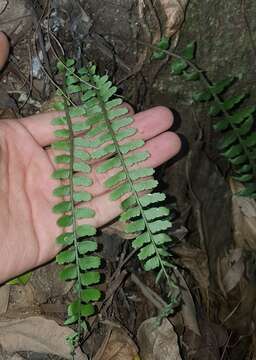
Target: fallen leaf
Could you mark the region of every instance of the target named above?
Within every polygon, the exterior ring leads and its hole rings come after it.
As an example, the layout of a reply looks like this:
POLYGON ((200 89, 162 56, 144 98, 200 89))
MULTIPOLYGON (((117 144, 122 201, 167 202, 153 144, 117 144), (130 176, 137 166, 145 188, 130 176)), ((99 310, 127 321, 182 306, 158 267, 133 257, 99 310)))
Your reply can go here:
POLYGON ((6 284, 0 287, 0 314, 2 314, 6 313, 9 304, 10 286, 6 284))
POLYGON ((24 27, 29 25, 32 21, 31 12, 31 7, 27 6, 27 0, 8 0, 6 5, 6 1, 0 0, 0 9, 3 11, 0 11, 0 15, 1 31, 4 31, 8 35, 12 37, 20 32, 22 32, 24 27), (1 6, 3 1, 3 7, 1 6))
POLYGON ((184 324, 184 326, 199 336, 201 336, 201 334, 199 328, 197 319, 197 315, 195 306, 194 301, 189 288, 184 278, 181 273, 177 270, 175 270, 175 276, 177 277, 181 294, 182 300, 181 313, 183 318, 184 324))
POLYGON ((6 0, 1 0, 0 7, 0 14, 2 14, 6 8, 8 4, 8 1, 6 0))
POLYGON ((7 360, 24 360, 24 358, 17 354, 15 354, 11 356, 7 356, 6 359, 7 360))
POLYGON ((162 324, 158 327, 156 326, 157 318, 150 318, 143 322, 139 327, 137 335, 138 343, 140 350, 140 355, 143 360, 181 360, 178 342, 178 338, 171 323, 167 319, 163 319, 162 324))
POLYGON ((219 284, 222 284, 221 289, 224 289, 224 296, 232 290, 239 283, 242 278, 244 274, 245 268, 244 262, 243 251, 241 248, 238 248, 229 250, 227 256, 217 259, 220 263, 220 267, 219 276, 221 276, 221 279, 218 279, 219 284))
POLYGON ((208 261, 207 256, 205 251, 197 248, 184 246, 178 246, 174 248, 174 253, 178 256, 181 262, 182 266, 188 270, 196 281, 197 285, 200 289, 200 292, 203 299, 203 303, 208 303, 209 299, 208 297, 209 279, 209 272, 208 261))
POLYGON ((256 203, 254 199, 234 195, 239 191, 243 189, 243 185, 231 179, 230 182, 231 189, 233 193, 232 202, 233 228, 234 226, 234 240, 236 247, 245 249, 250 250, 256 250, 256 203))
POLYGON ((104 346, 103 352, 101 347, 98 352, 93 359, 102 360, 131 360, 136 359, 136 356, 138 356, 138 350, 136 345, 124 329, 120 328, 114 328, 111 332, 107 344, 103 344, 104 346))
POLYGON ((171 37, 179 31, 184 20, 185 13, 186 7, 188 3, 188 0, 160 0, 160 2, 161 6, 164 11, 166 17, 166 21, 164 25, 164 28, 163 35, 167 37, 171 37))
MULTIPOLYGON (((70 328, 59 326, 55 321, 36 316, 34 317, 29 317, 25 319, 20 319, 4 321, 0 321, 0 346, 2 346, 3 350, 9 353, 14 353, 20 351, 30 351, 44 353, 49 353, 57 355, 66 359, 71 359, 69 347, 65 341, 66 337, 74 333, 70 328)), ((80 351, 78 351, 76 359, 79 360, 86 360, 87 356, 80 351)))

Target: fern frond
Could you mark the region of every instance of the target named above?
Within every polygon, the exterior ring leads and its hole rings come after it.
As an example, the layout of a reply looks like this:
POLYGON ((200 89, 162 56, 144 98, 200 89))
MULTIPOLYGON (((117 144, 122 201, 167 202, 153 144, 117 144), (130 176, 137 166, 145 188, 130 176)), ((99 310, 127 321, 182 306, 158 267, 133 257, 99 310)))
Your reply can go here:
POLYGON ((53 210, 55 214, 60 214, 57 224, 63 229, 63 233, 57 237, 56 242, 65 248, 56 257, 56 262, 65 266, 60 275, 61 279, 66 281, 71 280, 75 280, 76 298, 68 307, 68 317, 65 323, 69 325, 77 322, 77 331, 76 336, 71 339, 75 348, 83 331, 86 327, 85 318, 94 314, 95 310, 94 303, 100 299, 101 295, 100 291, 92 286, 100 282, 100 273, 94 270, 99 268, 101 261, 100 257, 94 254, 97 250, 97 242, 91 237, 96 234, 96 230, 93 226, 86 224, 86 220, 95 216, 95 212, 91 209, 81 204, 90 201, 92 197, 90 193, 83 190, 92 184, 92 179, 87 175, 91 172, 91 167, 88 163, 91 157, 85 150, 86 145, 83 138, 79 133, 89 128, 84 119, 78 121, 72 119, 78 116, 85 115, 86 111, 84 105, 80 105, 74 106, 74 101, 69 101, 71 94, 80 94, 81 90, 80 81, 78 76, 74 76, 75 70, 73 61, 68 60, 64 67, 60 64, 58 69, 64 73, 64 84, 65 84, 63 101, 58 102, 55 106, 56 109, 65 111, 65 115, 57 118, 53 120, 53 125, 62 127, 54 132, 55 136, 60 139, 55 142, 52 147, 56 152, 60 152, 55 157, 55 161, 59 168, 53 172, 53 178, 60 180, 64 180, 67 184, 58 186, 53 192, 55 196, 61 198, 61 201, 54 206, 53 210), (91 240, 84 240, 89 236, 91 240))
POLYGON ((244 184, 245 190, 239 192, 238 195, 243 196, 249 196, 256 199, 255 183, 256 184, 256 134, 253 128, 254 122, 253 115, 256 109, 254 106, 242 109, 238 109, 245 98, 246 94, 235 95, 227 99, 223 99, 223 94, 235 81, 235 77, 228 77, 216 83, 210 83, 204 73, 191 62, 195 56, 196 44, 193 42, 187 46, 180 56, 174 54, 175 58, 171 64, 171 72, 175 75, 182 75, 187 80, 196 80, 200 79, 204 86, 204 90, 197 91, 192 94, 192 97, 195 102, 207 102, 212 101, 208 113, 212 117, 218 117, 217 121, 213 126, 215 130, 220 132, 222 136, 218 144, 218 147, 224 157, 229 161, 232 166, 233 172, 233 177, 244 184))
POLYGON ((151 178, 155 172, 152 168, 138 167, 139 164, 150 156, 147 152, 140 150, 144 145, 144 141, 132 138, 138 130, 132 127, 133 118, 127 115, 128 109, 119 106, 123 102, 119 99, 111 100, 116 91, 116 87, 112 85, 107 76, 100 76, 95 73, 95 65, 79 71, 83 79, 94 88, 83 87, 83 97, 86 109, 87 123, 92 126, 84 138, 88 148, 92 148, 91 159, 103 160, 96 170, 100 173, 106 173, 110 170, 116 169, 116 173, 108 178, 104 184, 110 191, 110 197, 113 201, 127 197, 122 202, 122 208, 126 211, 120 216, 121 221, 126 221, 125 232, 134 234, 133 247, 139 250, 138 257, 144 264, 146 270, 158 269, 166 278, 170 282, 167 268, 173 266, 168 258, 168 254, 164 246, 172 240, 163 232, 171 226, 169 219, 169 210, 164 207, 157 207, 156 203, 165 199, 165 195, 157 193, 145 195, 145 191, 151 191, 158 186, 158 182, 151 178))
MULTIPOLYGON (((254 156, 256 149, 256 137, 253 128, 254 120, 252 116, 256 109, 256 107, 251 107, 240 110, 236 110, 236 107, 245 99, 245 94, 234 96, 227 100, 218 99, 218 89, 221 93, 225 88, 218 87, 218 83, 211 89, 214 100, 214 104, 210 106, 209 115, 213 117, 220 116, 220 119, 215 124, 215 129, 221 133, 222 137, 218 143, 218 147, 224 157, 232 164, 233 170, 233 177, 238 181, 242 182, 245 186, 245 190, 239 192, 238 195, 243 196, 249 196, 256 199, 256 194, 252 185, 256 183, 256 164, 254 156), (241 167, 243 169, 241 175, 241 167), (215 88, 217 91, 215 94, 215 88)), ((230 80, 227 79, 226 84, 229 84, 230 80)))

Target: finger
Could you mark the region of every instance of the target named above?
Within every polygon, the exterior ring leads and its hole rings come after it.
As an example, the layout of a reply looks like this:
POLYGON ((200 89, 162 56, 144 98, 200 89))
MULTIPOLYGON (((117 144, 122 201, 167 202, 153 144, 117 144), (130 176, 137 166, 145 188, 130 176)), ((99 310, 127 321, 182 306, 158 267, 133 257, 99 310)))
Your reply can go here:
MULTIPOLYGON (((150 153, 150 157, 146 161, 141 162, 131 168, 146 167, 152 167, 154 168, 159 166, 174 156, 179 152, 181 145, 180 139, 175 133, 169 132, 165 132, 150 140, 148 140, 144 146, 138 150, 128 154, 130 155, 139 151, 147 151, 150 153)), ((104 182, 109 178, 121 170, 120 168, 110 170, 105 173, 97 173, 97 167, 101 164, 99 163, 92 166, 92 170, 89 176, 93 182, 90 187, 83 188, 83 190, 90 192, 94 196, 98 196, 110 191, 104 186, 104 182)), ((54 163, 53 157, 54 157, 52 150, 49 150, 52 161, 54 163)))
POLYGON ((2 69, 8 58, 9 52, 9 42, 7 37, 4 33, 0 32, 0 70, 2 69))
MULTIPOLYGON (((125 143, 132 140, 138 139, 142 139, 145 141, 150 139, 168 130, 171 126, 173 122, 173 116, 171 111, 167 108, 160 106, 141 112, 133 116, 134 120, 133 124, 130 126, 137 130, 136 133, 128 138, 123 139, 120 143, 125 143)), ((85 150, 90 153, 96 150, 92 148, 88 148, 85 150)), ((97 149, 105 147, 109 143, 105 143, 97 149)), ((50 149, 50 155, 51 159, 54 153, 50 149)), ((99 160, 91 162, 99 162, 99 160)), ((125 129, 125 127, 121 129, 125 129)), ((110 157, 111 155, 107 156, 110 157)))
MULTIPOLYGON (((136 133, 133 135, 120 141, 119 144, 124 144, 134 140, 142 139, 142 140, 146 141, 153 138, 169 129, 173 122, 173 116, 171 111, 167 108, 159 106, 143 112, 134 115, 134 121, 131 126, 131 127, 136 129, 136 133)), ((91 163, 98 163, 107 159, 111 157, 115 153, 112 153, 98 160, 92 160, 91 163)), ((97 150, 102 149, 107 146, 111 142, 106 142, 97 148, 97 150)), ((88 148, 87 151, 90 154, 95 151, 95 148, 88 148)), ((129 126, 123 127, 121 130, 127 129, 129 126)))
MULTIPOLYGON (((66 115, 62 112, 56 111, 51 111, 45 113, 33 115, 28 117, 19 119, 19 121, 31 134, 40 145, 44 147, 49 145, 56 141, 56 137, 54 135, 54 131, 56 130, 56 126, 52 125, 52 120, 57 117, 66 115)), ((134 111, 132 107, 127 103, 125 103, 122 105, 128 108, 128 114, 133 115, 134 111)))
MULTIPOLYGON (((129 153, 131 156, 133 153, 145 151, 149 152, 150 157, 144 161, 139 163, 134 166, 129 167, 133 169, 147 167, 151 167, 155 168, 161 165, 173 157, 180 151, 181 143, 180 139, 175 133, 169 132, 165 132, 152 139, 147 141, 143 147, 136 151, 129 153)), ((93 182, 91 186, 87 188, 87 191, 91 193, 94 196, 98 196, 108 191, 108 189, 104 186, 104 182, 112 176, 119 172, 121 168, 112 169, 104 173, 97 173, 97 167, 101 164, 97 164, 92 167, 91 177, 93 182)))

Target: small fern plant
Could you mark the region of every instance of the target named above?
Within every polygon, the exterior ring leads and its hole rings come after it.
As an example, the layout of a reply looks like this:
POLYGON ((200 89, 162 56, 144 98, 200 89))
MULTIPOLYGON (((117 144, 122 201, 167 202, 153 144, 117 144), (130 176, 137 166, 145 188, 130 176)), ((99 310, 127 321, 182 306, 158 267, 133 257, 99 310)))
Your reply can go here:
POLYGON ((210 82, 204 72, 201 70, 192 62, 195 58, 196 46, 196 42, 190 43, 179 55, 169 52, 166 48, 166 40, 163 47, 163 42, 161 42, 154 47, 156 56, 152 57, 155 59, 159 58, 163 59, 168 53, 174 57, 171 63, 171 75, 180 76, 187 81, 195 81, 200 80, 205 89, 192 93, 193 102, 210 102, 208 114, 217 120, 212 126, 216 131, 220 132, 221 136, 217 146, 223 156, 228 160, 232 167, 234 179, 244 184, 244 189, 236 194, 242 196, 247 196, 256 199, 256 133, 254 129, 254 121, 253 114, 255 113, 256 107, 252 106, 242 108, 241 105, 247 94, 240 94, 227 98, 223 95, 228 88, 234 83, 235 78, 230 76, 218 82, 214 83, 210 82))
POLYGON ((86 67, 76 70, 74 60, 70 59, 57 65, 64 78, 64 86, 59 88, 58 92, 62 99, 55 104, 55 109, 63 111, 64 115, 54 119, 52 123, 56 126, 55 135, 57 139, 53 145, 53 149, 57 152, 55 163, 59 166, 53 173, 54 178, 60 180, 61 184, 54 191, 54 195, 60 198, 59 202, 54 206, 53 211, 60 215, 57 223, 64 230, 57 238, 57 243, 65 247, 56 257, 56 262, 65 266, 59 275, 63 281, 75 280, 74 288, 77 297, 68 307, 68 316, 65 324, 77 324, 77 331, 69 340, 72 346, 76 347, 83 332, 87 327, 86 318, 96 313, 95 305, 101 298, 102 294, 96 287, 101 281, 100 271, 101 259, 97 251, 97 243, 95 239, 96 229, 91 224, 91 218, 97 215, 88 205, 93 198, 87 188, 92 185, 91 168, 92 161, 96 161, 96 172, 101 173, 113 173, 107 179, 104 184, 109 191, 110 198, 114 201, 120 200, 122 211, 120 220, 126 223, 124 231, 135 236, 132 245, 133 249, 138 249, 138 258, 142 261, 145 271, 157 270, 157 282, 163 276, 169 285, 172 285, 168 269, 174 266, 170 260, 171 256, 166 247, 172 240, 165 231, 172 226, 169 220, 169 209, 158 204, 165 200, 165 194, 153 191, 159 184, 153 177, 154 169, 147 167, 143 167, 141 163, 151 155, 143 149, 144 141, 132 137, 137 131, 133 126, 133 117, 127 114, 128 110, 122 106, 122 99, 115 96, 117 88, 113 86, 107 75, 101 76, 96 73, 96 66, 91 64, 86 67))

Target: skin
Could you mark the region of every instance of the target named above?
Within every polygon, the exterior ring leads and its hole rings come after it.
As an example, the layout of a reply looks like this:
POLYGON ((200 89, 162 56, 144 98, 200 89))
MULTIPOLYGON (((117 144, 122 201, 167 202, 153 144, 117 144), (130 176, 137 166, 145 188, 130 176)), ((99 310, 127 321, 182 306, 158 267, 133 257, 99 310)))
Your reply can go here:
MULTIPOLYGON (((59 181, 52 179, 51 175, 56 167, 53 161, 54 151, 48 147, 55 139, 53 133, 54 129, 51 124, 51 120, 62 113, 56 112, 50 112, 19 119, 5 119, 0 121, 0 235, 0 283, 45 263, 54 258, 60 249, 55 243, 54 239, 60 234, 60 230, 56 223, 58 216, 52 213, 52 208, 59 200, 51 194, 53 189, 59 185, 59 181)), ((146 140, 145 149, 151 153, 151 157, 139 166, 157 167, 175 155, 180 150, 180 141, 177 135, 172 132, 168 131, 173 121, 172 113, 166 107, 157 107, 134 115, 135 127, 139 130, 134 137, 146 140)), ((92 164, 93 185, 88 189, 94 196, 91 202, 83 205, 93 208, 97 215, 89 222, 97 228, 105 225, 120 214, 120 201, 112 202, 108 197, 108 193, 102 185, 102 181, 113 173, 113 170, 106 174, 98 175, 95 170, 95 164, 92 164)), ((0 68, 2 68, 8 57, 9 47, 8 41, 4 34, 0 34, 0 68)), ((133 110, 127 105, 130 113, 133 114, 133 110)))

